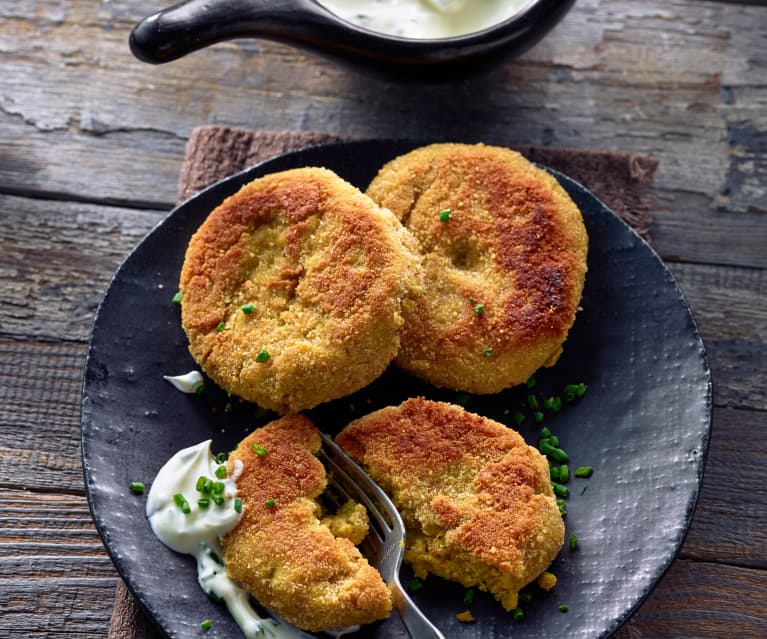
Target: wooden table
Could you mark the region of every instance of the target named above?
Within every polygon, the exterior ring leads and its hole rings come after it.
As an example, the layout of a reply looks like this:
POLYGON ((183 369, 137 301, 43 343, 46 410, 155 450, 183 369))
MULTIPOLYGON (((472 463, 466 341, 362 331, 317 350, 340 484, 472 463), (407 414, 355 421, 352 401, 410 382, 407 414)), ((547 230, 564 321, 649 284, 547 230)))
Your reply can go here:
POLYGON ((404 87, 355 74, 289 47, 262 41, 228 42, 161 68, 141 64, 128 52, 127 35, 135 21, 161 7, 160 0, 4 0, 0 5, 0 456, 4 468, 0 506, 0 635, 4 637, 106 637, 117 576, 91 521, 84 491, 79 446, 81 377, 93 315, 114 270, 130 250, 172 207, 186 139, 194 125, 220 123, 262 129, 316 130, 362 137, 420 136, 487 140, 506 145, 529 144, 635 151, 659 158, 653 243, 689 298, 709 353, 715 384, 713 433, 699 505, 682 551, 654 592, 617 635, 623 637, 767 637, 767 157, 767 1, 742 3, 668 0, 581 0, 550 36, 522 58, 479 78, 450 85, 404 87))

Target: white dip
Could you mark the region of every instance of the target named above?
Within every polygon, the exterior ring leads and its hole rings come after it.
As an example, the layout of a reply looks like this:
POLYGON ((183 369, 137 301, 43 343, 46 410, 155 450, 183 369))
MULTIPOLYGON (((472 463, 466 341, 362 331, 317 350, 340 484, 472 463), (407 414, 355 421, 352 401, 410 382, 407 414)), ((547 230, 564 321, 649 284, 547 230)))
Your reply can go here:
POLYGON ((203 377, 199 371, 194 370, 185 374, 173 376, 164 375, 163 378, 174 386, 178 390, 185 393, 197 393, 199 388, 204 384, 203 377))
POLYGON ((212 457, 209 440, 178 452, 161 468, 150 489, 147 500, 146 513, 154 533, 165 545, 178 552, 195 556, 197 561, 198 581, 203 591, 217 599, 222 599, 247 638, 268 637, 275 639, 303 639, 310 636, 288 624, 259 616, 250 605, 247 592, 229 578, 222 562, 223 553, 218 538, 231 530, 243 515, 235 509, 236 480, 242 469, 242 464, 237 462, 233 476, 216 478, 216 470, 219 466, 212 457), (200 476, 224 485, 205 493, 198 490, 197 485, 200 476), (183 495, 189 511, 186 515, 176 501, 175 495, 183 495), (212 494, 223 495, 223 505, 215 505, 212 494), (200 498, 209 498, 208 508, 202 508, 197 504, 200 498))
POLYGON ((412 39, 435 39, 467 34, 487 28, 516 14, 524 7, 531 4, 533 0, 316 0, 322 5, 344 20, 376 32, 412 39))

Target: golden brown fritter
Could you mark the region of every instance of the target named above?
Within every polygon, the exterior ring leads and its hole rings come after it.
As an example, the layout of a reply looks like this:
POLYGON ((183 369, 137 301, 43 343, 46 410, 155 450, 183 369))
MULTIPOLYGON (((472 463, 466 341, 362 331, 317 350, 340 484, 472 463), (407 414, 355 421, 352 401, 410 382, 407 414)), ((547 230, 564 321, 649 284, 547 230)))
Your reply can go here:
POLYGON ((308 418, 297 414, 281 418, 255 431, 243 440, 229 458, 228 467, 231 474, 238 459, 244 466, 237 480, 238 495, 243 501, 242 520, 223 540, 225 565, 230 576, 241 584, 265 606, 296 626, 309 631, 334 630, 387 618, 391 610, 391 593, 376 569, 371 566, 349 539, 334 536, 329 527, 319 522, 320 507, 316 501, 326 487, 325 468, 315 456, 320 446, 319 432, 308 418), (263 455, 256 454, 253 444, 263 447, 263 455))
POLYGON ((476 393, 493 393, 527 380, 539 367, 553 365, 558 358, 578 308, 586 270, 587 236, 579 210, 553 176, 509 149, 482 145, 434 144, 400 156, 383 167, 366 191, 381 206, 390 209, 421 243, 427 284, 423 292, 407 310, 397 365, 435 385, 476 393))
POLYGON ((405 559, 422 578, 428 573, 491 592, 508 611, 516 607, 518 591, 544 571, 560 550, 564 539, 564 525, 552 490, 547 460, 534 448, 528 446, 517 432, 497 422, 466 411, 459 406, 414 397, 395 407, 387 407, 352 422, 335 439, 390 496, 401 513, 407 529, 405 559))
POLYGON ((226 391, 281 413, 296 412, 356 391, 380 375, 398 351, 402 304, 419 280, 420 268, 413 252, 416 243, 390 212, 384 211, 354 187, 327 169, 303 168, 271 174, 251 182, 216 208, 193 236, 187 250, 181 274, 182 324, 188 337, 192 355, 207 374, 226 391))

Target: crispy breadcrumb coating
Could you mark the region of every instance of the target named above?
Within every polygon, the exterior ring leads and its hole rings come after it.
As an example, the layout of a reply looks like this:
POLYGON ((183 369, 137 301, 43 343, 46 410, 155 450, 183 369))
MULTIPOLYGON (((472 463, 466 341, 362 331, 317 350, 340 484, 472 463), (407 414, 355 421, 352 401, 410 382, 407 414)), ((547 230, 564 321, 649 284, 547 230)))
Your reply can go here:
POLYGON ((246 437, 229 457, 228 467, 231 474, 238 459, 244 466, 237 480, 238 493, 243 503, 243 516, 238 525, 222 539, 225 564, 230 576, 242 585, 262 604, 296 626, 309 631, 334 630, 371 622, 388 617, 392 607, 390 591, 375 568, 371 566, 349 539, 335 536, 318 518, 321 510, 317 500, 326 488, 325 469, 316 456, 320 446, 319 432, 307 417, 300 415, 291 415, 269 423, 246 437), (253 449, 255 443, 267 452, 260 456, 253 449))
POLYGON ((405 561, 411 564, 417 577, 424 577, 429 573, 492 593, 508 611, 517 607, 517 592, 543 572, 561 549, 564 539, 564 526, 551 486, 547 461, 535 448, 528 446, 517 432, 497 422, 466 411, 459 406, 414 397, 395 407, 387 407, 352 422, 335 439, 391 497, 401 513, 407 529, 405 561))

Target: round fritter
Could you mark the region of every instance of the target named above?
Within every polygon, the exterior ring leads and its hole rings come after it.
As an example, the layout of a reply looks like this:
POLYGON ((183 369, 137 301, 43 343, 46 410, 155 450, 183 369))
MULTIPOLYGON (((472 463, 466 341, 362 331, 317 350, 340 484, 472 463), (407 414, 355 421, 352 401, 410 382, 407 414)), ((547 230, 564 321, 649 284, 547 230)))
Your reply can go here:
POLYGON ((512 150, 484 145, 436 144, 414 150, 385 164, 366 191, 381 206, 390 209, 421 243, 427 287, 406 314, 397 365, 435 385, 475 393, 493 393, 527 380, 538 368, 555 364, 575 317, 584 284, 588 240, 580 211, 554 177, 512 150))
POLYGON ((379 376, 397 353, 402 316, 401 307, 420 274, 414 240, 390 212, 381 209, 362 193, 328 169, 304 168, 271 174, 251 182, 216 208, 192 237, 186 253, 180 279, 182 298, 182 325, 188 337, 192 355, 207 374, 226 391, 280 413, 296 412, 356 391, 379 376))
POLYGON ((234 472, 238 460, 244 465, 237 481, 237 493, 243 503, 243 515, 238 525, 222 539, 225 564, 230 576, 245 587, 263 605, 294 625, 309 631, 333 630, 371 622, 388 617, 392 608, 390 591, 375 568, 371 566, 349 539, 334 536, 329 527, 319 521, 320 507, 316 500, 326 487, 325 468, 315 456, 320 446, 320 435, 310 420, 303 415, 293 414, 270 423, 247 436, 230 456, 228 463, 229 473, 234 472), (258 445, 260 454, 253 450, 253 444, 258 445))
POLYGON ((411 564, 416 575, 422 577, 429 573, 490 592, 509 610, 516 608, 518 591, 544 571, 560 550, 564 539, 564 525, 552 490, 548 462, 535 448, 528 446, 517 432, 497 422, 466 411, 460 406, 414 397, 397 406, 381 409, 349 424, 335 439, 362 466, 392 499, 402 515, 407 530, 405 561, 411 564))

